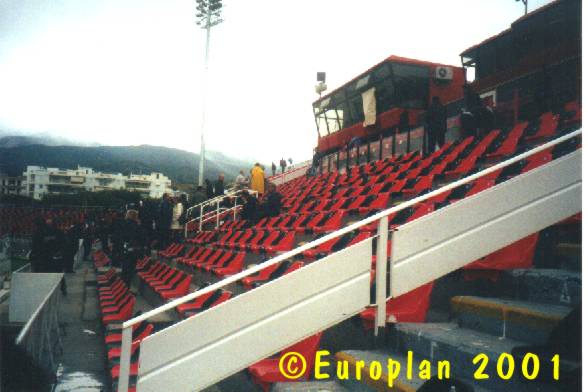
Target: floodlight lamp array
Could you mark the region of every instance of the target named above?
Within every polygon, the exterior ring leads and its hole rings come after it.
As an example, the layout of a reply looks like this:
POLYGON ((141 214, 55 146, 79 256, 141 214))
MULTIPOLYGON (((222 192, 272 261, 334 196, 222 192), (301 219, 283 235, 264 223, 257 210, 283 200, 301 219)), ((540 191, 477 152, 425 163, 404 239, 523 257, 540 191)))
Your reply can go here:
POLYGON ((223 22, 220 16, 223 5, 221 0, 196 0, 196 23, 203 28, 209 28, 223 22))

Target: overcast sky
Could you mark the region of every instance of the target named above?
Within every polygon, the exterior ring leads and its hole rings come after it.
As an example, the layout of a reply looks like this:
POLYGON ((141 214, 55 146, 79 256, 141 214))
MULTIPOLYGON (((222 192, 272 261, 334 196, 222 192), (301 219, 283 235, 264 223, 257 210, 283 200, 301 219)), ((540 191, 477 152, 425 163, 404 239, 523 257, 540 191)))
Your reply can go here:
MULTIPOLYGON (((34 133, 45 132, 58 136, 110 145, 149 144, 199 151, 205 33, 195 25, 195 0, 0 0, 0 130, 34 133)), ((314 90, 316 71, 326 71, 329 89, 335 88, 391 54, 459 65, 459 55, 464 49, 509 27, 510 23, 523 14, 523 4, 514 0, 447 0, 443 1, 389 0, 297 0, 224 0, 223 23, 213 28, 209 77, 210 85, 206 131, 207 147, 233 155, 267 161, 291 157, 297 160, 309 159, 317 138, 311 107, 316 97, 314 90)), ((550 1, 546 0, 529 0, 530 11, 550 1)))

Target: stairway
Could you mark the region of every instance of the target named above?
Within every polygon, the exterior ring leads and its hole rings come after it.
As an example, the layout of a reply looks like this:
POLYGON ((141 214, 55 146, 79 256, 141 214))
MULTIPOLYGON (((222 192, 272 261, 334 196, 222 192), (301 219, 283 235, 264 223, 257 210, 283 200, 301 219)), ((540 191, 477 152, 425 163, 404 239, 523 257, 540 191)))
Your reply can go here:
MULTIPOLYGON (((474 295, 476 290, 470 295, 452 296, 449 301, 448 319, 440 322, 388 324, 388 338, 385 344, 374 350, 342 350, 336 354, 336 358, 354 363, 365 361, 366 369, 372 361, 387 362, 389 358, 399 361, 403 366, 393 390, 408 392, 417 390, 425 383, 418 379, 420 360, 431 360, 433 377, 438 361, 446 360, 450 362, 451 376, 464 382, 478 391, 574 391, 573 387, 534 381, 523 382, 520 378, 521 359, 515 361, 515 371, 508 382, 503 380, 497 375, 497 363, 502 353, 510 353, 515 347, 544 345, 557 324, 581 303, 580 224, 553 226, 545 230, 557 231, 558 242, 550 244, 542 250, 556 255, 555 264, 557 268, 545 269, 536 267, 502 272, 497 282, 485 281, 479 285, 494 285, 493 290, 480 290, 500 295, 486 296, 474 295), (481 364, 474 365, 472 361, 480 353, 484 353, 489 357, 484 372, 490 377, 485 380, 475 380, 473 376, 481 364), (413 351, 413 380, 408 380, 405 372, 408 351, 413 351)), ((365 373, 362 381, 350 380, 339 382, 350 391, 386 390, 387 374, 385 369, 381 377, 374 381, 365 373)), ((561 365, 562 380, 565 372, 581 364, 566 360, 562 352, 561 365)), ((541 366, 551 375, 550 362, 541 362, 541 366)), ((502 358, 504 373, 508 369, 507 360, 502 358)), ((356 374, 352 366, 349 374, 356 374)), ((533 368, 531 364, 528 369, 532 372, 533 368)))

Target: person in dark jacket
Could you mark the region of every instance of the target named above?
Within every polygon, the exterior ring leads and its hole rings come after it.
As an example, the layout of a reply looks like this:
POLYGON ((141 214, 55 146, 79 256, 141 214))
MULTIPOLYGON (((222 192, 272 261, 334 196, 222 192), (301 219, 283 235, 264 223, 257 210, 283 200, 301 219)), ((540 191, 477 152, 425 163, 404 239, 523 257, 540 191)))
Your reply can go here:
POLYGON ((105 253, 109 254, 110 250, 108 244, 109 228, 107 223, 104 217, 101 217, 96 224, 96 234, 101 244, 101 248, 105 253))
POLYGON ((260 206, 261 213, 261 217, 274 217, 279 215, 281 210, 282 200, 282 195, 277 192, 277 188, 275 184, 270 183, 268 188, 268 192, 265 197, 265 202, 260 206))
POLYGON ((407 143, 406 144, 406 152, 410 151, 410 142, 411 140, 409 130, 410 132, 410 127, 409 114, 407 110, 405 110, 400 114, 399 121, 397 128, 398 134, 405 134, 406 136, 407 143))
POLYGON ((93 222, 89 219, 82 224, 82 235, 84 252, 83 257, 85 261, 89 260, 90 253, 91 251, 92 243, 94 236, 94 231, 93 222))
POLYGON ((81 235, 80 230, 80 226, 77 224, 71 225, 65 233, 65 237, 64 262, 63 270, 67 273, 73 273, 74 258, 78 251, 79 247, 79 240, 81 235))
POLYGON ((62 263, 64 244, 64 238, 63 233, 54 226, 51 219, 46 220, 39 218, 35 223, 36 228, 32 237, 32 247, 30 255, 31 267, 33 272, 38 272, 42 273, 49 272, 63 272, 62 263))
MULTIPOLYGON (((36 223, 36 229, 33 235, 32 242, 32 247, 30 257, 32 271, 40 273, 62 273, 64 269, 63 263, 64 259, 65 240, 64 235, 53 223, 50 218, 44 221, 40 218, 36 223)), ((68 294, 64 277, 61 281, 61 290, 64 296, 68 294)))
POLYGON ((495 129, 495 115, 493 109, 486 105, 482 105, 484 106, 480 107, 475 115, 477 123, 478 133, 478 137, 482 138, 488 134, 495 129))
POLYGON ((432 98, 432 102, 426 113, 426 127, 428 143, 427 144, 427 153, 430 154, 434 152, 436 146, 441 147, 445 142, 445 136, 447 129, 447 112, 445 107, 441 103, 439 97, 435 96, 432 98))
POLYGON ((195 192, 192 196, 191 205, 194 206, 199 204, 207 200, 207 196, 205 191, 203 187, 202 186, 198 186, 195 192))
POLYGON ((119 211, 116 214, 113 220, 111 228, 112 234, 112 260, 114 266, 121 267, 121 262, 123 250, 123 239, 125 227, 125 221, 123 215, 123 213, 119 211))
POLYGON ((461 136, 465 138, 470 136, 477 137, 477 133, 476 122, 474 115, 470 112, 463 109, 460 115, 461 136))
POLYGON ((258 210, 258 200, 247 191, 246 190, 241 192, 240 197, 241 201, 243 205, 240 213, 241 219, 250 221, 255 222, 257 216, 258 210))
POLYGON ((274 162, 272 162, 271 168, 272 172, 272 176, 275 176, 276 174, 276 170, 277 168, 274 162))
POLYGON ((161 250, 168 246, 171 236, 171 227, 173 216, 173 203, 168 194, 164 194, 161 202, 159 207, 159 211, 157 223, 159 236, 159 244, 161 250))
POLYGON ((131 283, 136 271, 136 263, 139 258, 142 257, 145 244, 145 237, 138 218, 138 212, 135 210, 127 210, 124 223, 124 230, 122 238, 123 244, 122 267, 121 277, 124 282, 130 289, 131 283))
POLYGON ((210 199, 214 197, 214 188, 212 183, 207 179, 205 179, 205 183, 206 195, 206 199, 210 199))
POLYGON ((225 194, 224 181, 224 176, 223 174, 219 174, 218 178, 214 185, 214 196, 221 196, 225 194))

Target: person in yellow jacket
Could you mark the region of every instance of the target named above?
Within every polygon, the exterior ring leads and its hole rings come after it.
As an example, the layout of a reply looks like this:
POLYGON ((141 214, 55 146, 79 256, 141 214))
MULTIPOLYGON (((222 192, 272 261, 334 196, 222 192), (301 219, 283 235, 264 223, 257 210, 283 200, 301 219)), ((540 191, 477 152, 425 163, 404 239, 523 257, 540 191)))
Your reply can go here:
POLYGON ((255 190, 260 194, 264 193, 264 188, 265 176, 264 171, 260 164, 256 163, 254 167, 251 170, 251 189, 255 190))

